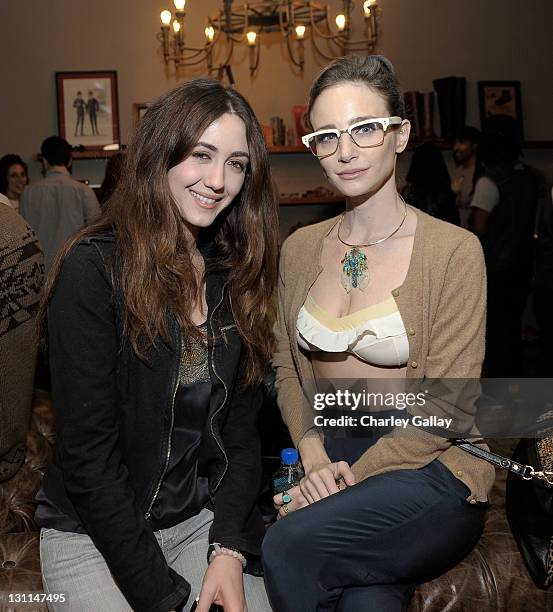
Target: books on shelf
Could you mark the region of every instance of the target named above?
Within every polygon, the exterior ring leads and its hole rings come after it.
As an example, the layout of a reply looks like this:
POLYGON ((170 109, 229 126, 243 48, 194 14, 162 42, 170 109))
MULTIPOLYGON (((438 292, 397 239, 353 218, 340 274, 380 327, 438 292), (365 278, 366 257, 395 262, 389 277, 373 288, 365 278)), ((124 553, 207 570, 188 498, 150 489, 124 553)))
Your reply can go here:
POLYGON ((301 137, 310 132, 306 113, 307 109, 307 105, 294 105, 292 108, 292 126, 286 126, 283 120, 280 116, 274 116, 270 117, 268 125, 262 125, 263 130, 266 142, 268 147, 298 146, 302 146, 301 137))
POLYGON ((265 140, 268 147, 270 147, 274 146, 273 137, 273 129, 271 125, 262 125, 265 140))
POLYGON ((281 146, 286 144, 286 128, 284 122, 282 118, 278 116, 274 116, 270 118, 270 123, 272 130, 273 141, 272 145, 281 146))
POLYGON ((292 108, 292 114, 294 123, 295 133, 295 145, 302 145, 301 137, 306 134, 308 134, 311 130, 309 126, 307 115, 307 105, 294 105, 292 108))
POLYGON ((404 98, 406 110, 406 114, 405 118, 409 120, 411 124, 411 137, 415 140, 429 139, 433 137, 433 126, 434 92, 428 92, 408 91, 404 93, 404 98))

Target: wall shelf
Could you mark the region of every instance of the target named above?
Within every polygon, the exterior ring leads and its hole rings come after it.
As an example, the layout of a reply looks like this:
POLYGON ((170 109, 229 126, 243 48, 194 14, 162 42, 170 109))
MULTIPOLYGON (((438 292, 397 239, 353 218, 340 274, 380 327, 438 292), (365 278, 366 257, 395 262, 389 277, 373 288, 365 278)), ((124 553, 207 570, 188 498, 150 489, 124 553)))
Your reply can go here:
POLYGON ((296 205, 305 205, 328 204, 341 204, 346 202, 343 196, 316 196, 294 197, 279 196, 279 202, 281 206, 296 205))
MULTIPOLYGON (((73 151, 72 154, 72 158, 77 160, 82 159, 107 159, 121 152, 125 152, 126 149, 121 149, 119 150, 107 150, 109 151, 97 150, 73 151)), ((299 146, 294 145, 290 146, 274 146, 268 148, 269 154, 310 154, 310 152, 305 146, 299 146)), ((41 161, 41 154, 37 153, 34 157, 35 161, 41 161)))
POLYGON ((72 154, 73 159, 106 159, 111 157, 117 154, 126 151, 123 149, 121 150, 107 150, 109 151, 97 150, 73 151, 72 154))
MULTIPOLYGON (((105 159, 110 158, 120 152, 125 152, 125 148, 120 150, 107 150, 109 151, 97 150, 72 151, 72 159, 76 160, 97 159, 105 159)), ((33 159, 36 161, 41 161, 42 157, 40 153, 36 153, 33 159)))
POLYGON ((311 154, 309 149, 302 145, 275 145, 273 146, 269 146, 268 149, 269 154, 311 154))
MULTIPOLYGON (((120 152, 124 152, 125 148, 120 150, 108 150, 110 151, 96 150, 73 151, 72 156, 74 160, 97 159, 107 159, 120 152)), ((310 151, 302 145, 285 145, 281 146, 272 146, 267 148, 270 155, 294 154, 302 154, 311 155, 310 151)), ((553 140, 533 140, 529 141, 524 141, 522 145, 522 149, 553 149, 553 140)), ((452 149, 452 142, 439 139, 431 140, 440 150, 448 150, 452 149)), ((415 141, 409 143, 408 150, 414 149, 419 145, 426 141, 415 141)), ((34 155, 34 161, 40 161, 41 157, 40 152, 34 155)))
MULTIPOLYGON (((308 148, 302 145, 291 145, 289 146, 273 146, 268 148, 270 154, 311 154, 308 148)), ((413 150, 418 146, 426 142, 432 142, 439 150, 451 150, 453 147, 453 142, 437 138, 430 140, 424 140, 410 141, 406 150, 413 150)), ((531 140, 522 142, 522 149, 553 149, 553 140, 531 140)))
POLYGON ((545 140, 536 140, 534 141, 527 141, 523 142, 522 149, 549 149, 553 148, 553 141, 545 140))
MULTIPOLYGON (((284 146, 272 146, 268 147, 269 154, 311 154, 310 150, 306 147, 302 145, 288 145, 284 146)), ((446 150, 452 148, 452 142, 439 139, 435 139, 430 141, 434 143, 439 149, 446 150)), ((409 141, 408 150, 414 149, 421 144, 428 141, 420 140, 422 141, 409 141)), ((553 149, 553 140, 550 145, 553 149)))

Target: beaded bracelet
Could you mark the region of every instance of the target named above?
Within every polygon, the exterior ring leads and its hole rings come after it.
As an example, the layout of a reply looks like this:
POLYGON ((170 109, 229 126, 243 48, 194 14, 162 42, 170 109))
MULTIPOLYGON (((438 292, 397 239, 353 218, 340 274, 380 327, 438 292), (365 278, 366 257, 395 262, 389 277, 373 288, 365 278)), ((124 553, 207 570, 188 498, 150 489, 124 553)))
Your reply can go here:
POLYGON ((209 563, 217 556, 221 555, 225 555, 233 557, 239 560, 244 568, 246 567, 247 561, 245 557, 239 551, 231 549, 226 547, 221 547, 220 543, 213 543, 212 545, 213 549, 209 557, 209 563))

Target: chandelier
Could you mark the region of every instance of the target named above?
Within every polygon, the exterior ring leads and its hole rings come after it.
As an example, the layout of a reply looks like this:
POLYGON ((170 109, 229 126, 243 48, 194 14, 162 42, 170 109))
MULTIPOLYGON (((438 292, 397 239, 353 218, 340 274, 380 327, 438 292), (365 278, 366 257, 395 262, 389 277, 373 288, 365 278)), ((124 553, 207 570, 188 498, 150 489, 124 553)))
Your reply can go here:
POLYGON ((263 0, 234 6, 233 0, 223 0, 218 12, 207 19, 204 32, 205 38, 203 46, 197 47, 188 46, 185 37, 185 0, 174 0, 175 11, 173 15, 168 9, 161 12, 161 32, 157 34, 161 44, 164 62, 168 65, 173 64, 176 71, 182 68, 206 63, 208 73, 231 64, 235 47, 242 45, 249 47, 250 71, 253 76, 259 66, 260 54, 260 40, 264 34, 279 32, 285 41, 289 59, 293 65, 302 70, 304 65, 304 42, 309 38, 316 54, 327 60, 357 52, 372 53, 377 45, 379 8, 376 0, 365 0, 362 5, 365 25, 363 38, 354 39, 352 34, 353 0, 342 0, 342 11, 332 21, 329 6, 309 0, 263 0))

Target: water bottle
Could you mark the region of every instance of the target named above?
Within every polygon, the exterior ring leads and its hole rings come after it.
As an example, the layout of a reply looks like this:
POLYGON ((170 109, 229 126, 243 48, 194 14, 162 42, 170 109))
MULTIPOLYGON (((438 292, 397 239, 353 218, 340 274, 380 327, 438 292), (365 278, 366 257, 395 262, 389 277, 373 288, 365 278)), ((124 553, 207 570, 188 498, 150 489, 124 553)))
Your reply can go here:
POLYGON ((281 493, 288 490, 298 484, 304 475, 303 470, 299 462, 298 451, 294 448, 284 448, 281 452, 282 465, 275 474, 273 478, 273 488, 274 494, 281 493))

